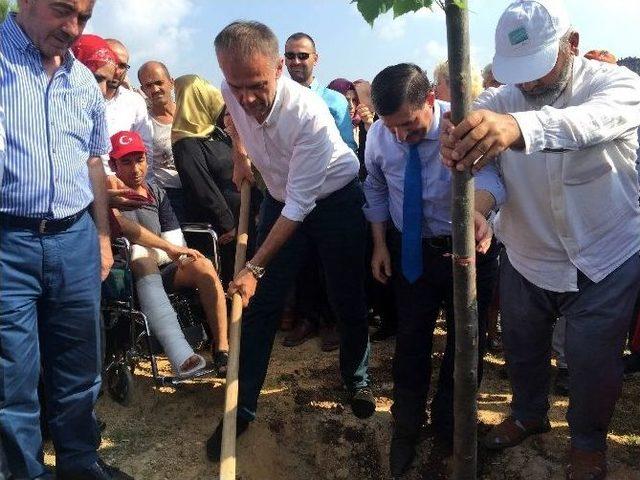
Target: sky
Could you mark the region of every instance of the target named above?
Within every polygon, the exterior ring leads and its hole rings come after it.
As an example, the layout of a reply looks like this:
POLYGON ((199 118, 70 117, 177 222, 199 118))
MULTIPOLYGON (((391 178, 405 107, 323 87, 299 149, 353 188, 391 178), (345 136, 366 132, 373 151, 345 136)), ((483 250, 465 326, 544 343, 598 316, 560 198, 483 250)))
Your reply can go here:
MULTIPOLYGON (((386 66, 403 62, 413 62, 425 69, 431 80, 434 65, 447 57, 445 14, 438 6, 394 18, 390 12, 378 18, 371 28, 349 0, 97 0, 93 16, 85 32, 120 39, 130 50, 131 82, 137 87, 137 68, 147 60, 158 60, 165 63, 174 78, 186 74, 198 74, 219 87, 222 78, 213 49, 213 40, 218 32, 230 22, 240 19, 261 21, 269 26, 279 39, 282 52, 287 36, 300 30, 314 37, 320 58, 314 74, 323 85, 338 77, 371 79, 386 66)), ((619 57, 640 56, 640 0, 564 0, 573 25, 580 34, 580 53, 593 49, 607 49, 619 57)), ((472 62, 480 68, 492 60, 494 46, 494 30, 501 13, 510 2, 506 0, 469 0, 469 16, 472 62)))

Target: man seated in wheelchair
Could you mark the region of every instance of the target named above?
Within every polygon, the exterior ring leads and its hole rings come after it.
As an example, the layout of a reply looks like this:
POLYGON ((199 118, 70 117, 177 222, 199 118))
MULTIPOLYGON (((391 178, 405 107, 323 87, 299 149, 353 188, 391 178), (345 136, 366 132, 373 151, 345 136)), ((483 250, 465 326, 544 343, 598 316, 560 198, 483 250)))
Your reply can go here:
MULTIPOLYGON (((212 350, 214 363, 220 375, 225 373, 228 355, 227 322, 227 311, 224 290, 212 262, 194 249, 173 262, 163 250, 133 244, 131 253, 132 269, 141 310, 147 317, 152 334, 158 339, 168 357, 175 372, 180 376, 191 375, 204 368, 206 363, 203 357, 195 353, 185 338, 178 321, 177 315, 166 293, 183 288, 196 288, 210 329, 214 336, 212 350)), ((155 184, 151 185, 145 181, 148 167, 143 141, 136 132, 121 131, 111 137, 112 148, 109 165, 119 179, 131 190, 129 198, 143 202, 142 206, 136 209, 120 212, 118 217, 123 216, 137 223, 172 244, 184 247, 185 241, 179 224, 164 189, 155 184)))

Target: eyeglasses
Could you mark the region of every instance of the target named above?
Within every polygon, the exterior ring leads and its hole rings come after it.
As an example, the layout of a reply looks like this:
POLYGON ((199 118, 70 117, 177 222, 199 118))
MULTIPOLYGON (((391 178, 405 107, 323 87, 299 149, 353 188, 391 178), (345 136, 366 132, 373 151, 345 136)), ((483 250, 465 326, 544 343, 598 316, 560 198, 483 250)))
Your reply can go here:
POLYGON ((296 58, 299 60, 303 61, 308 59, 309 58, 311 54, 306 52, 285 52, 284 55, 286 59, 291 60, 292 60, 296 58))

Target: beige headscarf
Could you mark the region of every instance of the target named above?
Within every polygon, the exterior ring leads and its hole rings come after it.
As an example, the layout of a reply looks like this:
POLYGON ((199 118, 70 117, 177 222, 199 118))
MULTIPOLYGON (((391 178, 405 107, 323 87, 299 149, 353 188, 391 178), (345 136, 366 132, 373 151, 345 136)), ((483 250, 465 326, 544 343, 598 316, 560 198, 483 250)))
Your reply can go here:
POLYGON ((224 105, 224 101, 220 91, 198 75, 185 75, 175 79, 176 108, 173 122, 171 139, 173 143, 185 138, 206 138, 212 131, 224 105))

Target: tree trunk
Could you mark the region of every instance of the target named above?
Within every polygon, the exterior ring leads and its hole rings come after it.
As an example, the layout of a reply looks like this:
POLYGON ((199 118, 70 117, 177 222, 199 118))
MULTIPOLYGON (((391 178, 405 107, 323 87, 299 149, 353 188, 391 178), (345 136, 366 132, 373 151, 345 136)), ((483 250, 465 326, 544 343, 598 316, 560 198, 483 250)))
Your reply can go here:
MULTIPOLYGON (((468 172, 460 172, 454 171, 452 177, 452 214, 454 305, 456 340, 455 345, 454 397, 454 468, 453 479, 458 480, 475 480, 477 468, 477 410, 478 318, 476 295, 475 240, 473 223, 474 201, 474 183, 472 175, 468 172)), ((446 0, 446 17, 451 99, 451 118, 454 124, 459 123, 467 114, 470 104, 469 44, 467 9, 458 7, 454 0, 446 0)))

